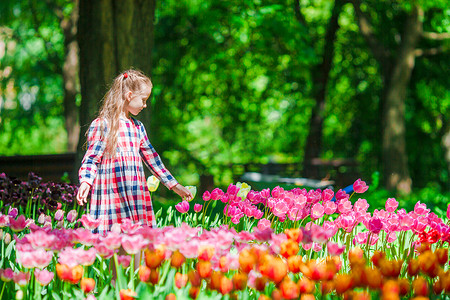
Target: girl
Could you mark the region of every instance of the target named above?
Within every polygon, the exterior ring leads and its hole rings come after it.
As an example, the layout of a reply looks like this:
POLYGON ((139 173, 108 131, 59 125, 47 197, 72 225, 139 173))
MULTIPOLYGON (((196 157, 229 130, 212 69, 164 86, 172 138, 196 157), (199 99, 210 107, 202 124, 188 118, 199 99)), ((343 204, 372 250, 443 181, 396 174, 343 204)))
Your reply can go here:
POLYGON ((104 234, 109 231, 114 223, 121 223, 122 219, 130 219, 134 222, 140 222, 145 225, 154 226, 155 222, 150 195, 147 187, 142 160, 155 176, 168 188, 172 190, 184 199, 191 200, 192 196, 188 189, 179 184, 163 164, 158 154, 150 143, 142 123, 129 115, 135 116, 146 107, 146 102, 152 92, 152 84, 149 78, 139 71, 129 70, 116 77, 111 88, 104 97, 104 102, 99 115, 91 124, 87 134, 87 150, 82 162, 79 172, 80 186, 77 196, 77 200, 80 205, 87 203, 87 196, 92 186, 90 215, 97 219, 102 220, 98 229, 99 233, 104 234))

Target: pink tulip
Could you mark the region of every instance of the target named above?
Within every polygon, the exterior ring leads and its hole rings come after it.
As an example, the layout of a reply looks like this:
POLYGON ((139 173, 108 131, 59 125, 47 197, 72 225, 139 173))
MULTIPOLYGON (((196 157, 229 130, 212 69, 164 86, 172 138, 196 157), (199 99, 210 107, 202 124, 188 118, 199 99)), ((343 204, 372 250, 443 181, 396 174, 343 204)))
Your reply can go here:
POLYGON ((4 215, 0 213, 0 228, 2 228, 8 226, 9 226, 9 217, 8 215, 4 215))
POLYGON ((387 238, 387 242, 390 243, 394 242, 397 238, 397 236, 395 232, 391 232, 391 234, 390 232, 387 238))
POLYGON ((395 198, 388 198, 386 202, 385 207, 386 211, 391 212, 391 213, 395 211, 398 207, 399 203, 397 202, 395 198))
POLYGON ((70 210, 68 213, 66 218, 69 223, 71 223, 75 222, 76 218, 77 218, 78 214, 76 210, 70 210))
POLYGON ((322 250, 322 244, 317 243, 313 243, 313 251, 316 252, 321 252, 322 250))
POLYGON ((47 270, 43 270, 35 269, 34 272, 35 277, 41 286, 46 286, 51 282, 54 277, 54 273, 47 270))
POLYGON ((341 228, 342 228, 347 232, 351 232, 355 224, 355 218, 353 215, 349 214, 350 215, 343 215, 339 216, 336 222, 340 222, 337 224, 340 224, 341 228))
POLYGON ((322 198, 324 202, 330 201, 333 197, 334 196, 334 192, 330 189, 325 189, 322 193, 322 198))
POLYGON ((430 211, 430 209, 427 209, 426 204, 424 203, 420 203, 420 201, 418 201, 415 206, 414 208, 414 212, 419 215, 425 215, 429 213, 430 211))
POLYGON ((302 248, 307 251, 311 249, 313 245, 313 243, 302 243, 302 248))
POLYGON ((42 248, 45 249, 51 249, 54 242, 56 238, 53 234, 50 234, 43 230, 37 230, 26 235, 26 237, 28 241, 34 249, 42 248))
POLYGON ((382 221, 378 218, 376 217, 374 217, 370 219, 368 224, 368 228, 372 234, 377 234, 383 229, 383 225, 382 221))
POLYGON ((105 237, 101 238, 101 240, 105 246, 109 249, 114 250, 118 249, 121 245, 121 235, 113 231, 110 231, 105 237))
POLYGON ((53 256, 53 252, 48 252, 42 249, 38 249, 38 250, 27 252, 17 251, 18 255, 16 259, 18 263, 25 267, 26 268, 44 268, 48 266, 52 260, 53 256))
POLYGON ((337 206, 335 202, 331 201, 328 201, 323 204, 324 208, 324 213, 328 215, 330 215, 336 212, 337 206))
POLYGON ((8 282, 14 279, 14 271, 10 268, 9 268, 2 270, 1 268, 0 271, 0 277, 4 282, 8 282))
POLYGON ((73 239, 74 242, 78 242, 86 246, 91 246, 96 244, 99 238, 98 234, 91 233, 93 232, 89 230, 84 228, 76 228, 78 229, 72 231, 73 239))
POLYGON ((122 219, 120 226, 122 232, 128 234, 133 234, 137 232, 142 226, 143 225, 139 222, 134 223, 131 219, 125 218, 127 219, 122 219))
POLYGON ((211 195, 210 199, 215 201, 221 199, 222 195, 224 194, 222 190, 218 188, 216 188, 211 192, 211 195))
POLYGON ((351 202, 347 199, 343 199, 339 202, 338 207, 339 213, 344 214, 348 213, 348 212, 352 211, 352 206, 351 202))
POLYGON ((323 217, 325 210, 323 206, 319 203, 315 203, 317 204, 314 204, 311 210, 311 217, 314 219, 318 219, 322 217, 323 217))
POLYGON ((365 213, 369 207, 369 204, 368 204, 366 199, 363 199, 359 198, 354 204, 354 209, 356 212, 365 213))
POLYGON ((139 234, 131 236, 125 235, 122 238, 122 246, 125 251, 129 254, 136 254, 138 253, 145 248, 148 244, 148 240, 144 239, 142 235, 139 234))
POLYGON ((208 201, 211 200, 211 193, 209 191, 205 191, 202 196, 202 198, 204 201, 208 201))
MULTIPOLYGON (((446 215, 447 216, 447 220, 450 220, 450 204, 448 204, 446 215)), ((1 228, 1 224, 0 226, 1 228)))
POLYGON ((28 224, 28 223, 24 215, 20 215, 17 219, 15 219, 11 217, 9 218, 10 226, 11 230, 12 230, 15 232, 19 232, 24 230, 28 224))
POLYGON ((327 242, 327 247, 328 251, 331 256, 338 256, 342 254, 346 247, 345 245, 341 246, 340 247, 337 243, 329 242, 328 244, 327 242))
POLYGON ((64 211, 60 209, 59 208, 56 212, 54 217, 56 221, 60 221, 63 220, 64 216, 64 211))
POLYGON ((108 248, 101 242, 94 245, 94 246, 97 251, 97 252, 102 258, 107 259, 111 258, 114 255, 115 251, 108 248))
POLYGON ((198 213, 199 212, 201 211, 203 206, 200 204, 195 204, 194 207, 194 211, 198 213))
POLYGON ((120 255, 116 258, 118 259, 118 263, 124 267, 125 268, 129 267, 131 260, 131 256, 127 255, 120 255))
POLYGON ((271 222, 267 219, 264 218, 260 219, 257 225, 257 228, 262 231, 268 228, 270 228, 271 224, 271 222))
POLYGON ((337 193, 335 195, 336 200, 339 201, 343 199, 348 199, 349 197, 349 196, 346 192, 341 189, 339 189, 337 193))
POLYGON ((188 212, 189 210, 189 202, 185 200, 184 200, 181 202, 174 206, 177 210, 178 211, 183 214, 188 212))
POLYGON ((92 216, 88 214, 84 214, 80 219, 78 219, 86 229, 93 230, 97 228, 100 224, 101 223, 101 219, 96 219, 92 217, 92 216))
POLYGON ((360 179, 357 179, 353 184, 353 188, 355 193, 363 193, 368 190, 369 187, 367 186, 365 182, 360 179))
POLYGON ((18 210, 17 208, 9 207, 8 213, 8 217, 9 215, 10 217, 15 219, 18 215, 18 210))
POLYGON ((26 272, 19 272, 14 274, 14 278, 13 279, 15 283, 21 287, 25 287, 28 283, 30 280, 30 273, 26 272))
POLYGON ((284 201, 278 201, 280 202, 276 203, 272 211, 272 213, 276 216, 280 218, 284 216, 286 216, 286 214, 289 208, 284 201))

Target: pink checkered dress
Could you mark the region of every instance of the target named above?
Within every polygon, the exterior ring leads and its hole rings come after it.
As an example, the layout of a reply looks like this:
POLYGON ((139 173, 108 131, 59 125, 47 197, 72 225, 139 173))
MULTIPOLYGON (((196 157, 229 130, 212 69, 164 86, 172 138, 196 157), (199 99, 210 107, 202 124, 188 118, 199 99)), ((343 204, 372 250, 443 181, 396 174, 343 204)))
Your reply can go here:
MULTIPOLYGON (((120 118, 118 144, 115 158, 109 158, 103 155, 105 148, 104 138, 101 137, 101 121, 98 117, 92 122, 88 132, 87 145, 87 151, 83 159, 79 172, 80 182, 86 182, 91 185, 91 198, 90 215, 102 221, 98 229, 99 233, 104 234, 109 231, 114 223, 121 223, 123 219, 130 219, 134 222, 140 222, 147 225, 154 225, 155 221, 150 194, 147 187, 142 160, 150 170, 164 185, 170 189, 176 185, 177 181, 165 167, 156 151, 150 143, 143 124, 135 119, 120 118)), ((103 121, 103 132, 106 137, 107 123, 103 121)))

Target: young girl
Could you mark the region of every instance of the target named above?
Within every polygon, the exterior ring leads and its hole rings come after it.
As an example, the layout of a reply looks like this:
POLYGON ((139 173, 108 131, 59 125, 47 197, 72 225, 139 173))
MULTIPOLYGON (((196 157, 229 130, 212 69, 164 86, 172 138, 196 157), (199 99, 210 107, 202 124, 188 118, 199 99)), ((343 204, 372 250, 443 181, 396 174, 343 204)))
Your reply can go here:
POLYGON ((155 225, 154 215, 150 195, 147 187, 142 160, 154 175, 168 188, 172 190, 184 199, 191 200, 192 196, 188 189, 179 184, 163 164, 158 154, 150 143, 142 123, 129 115, 135 116, 146 107, 146 102, 152 92, 152 84, 149 78, 139 71, 133 70, 128 70, 116 77, 111 88, 104 97, 104 102, 99 115, 91 124, 87 134, 87 150, 82 162, 79 172, 80 186, 77 196, 77 200, 80 205, 86 204, 89 191, 92 187, 90 215, 97 219, 103 220, 98 228, 99 233, 104 234, 109 231, 114 223, 119 223, 126 218, 150 226, 155 225))

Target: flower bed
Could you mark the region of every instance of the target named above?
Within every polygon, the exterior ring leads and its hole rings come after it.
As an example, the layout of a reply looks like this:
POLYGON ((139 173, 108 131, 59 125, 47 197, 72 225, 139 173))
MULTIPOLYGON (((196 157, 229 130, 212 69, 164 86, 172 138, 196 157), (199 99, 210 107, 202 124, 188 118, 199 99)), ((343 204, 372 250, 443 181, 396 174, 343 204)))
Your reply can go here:
MULTIPOLYGON (((100 223, 71 206, 72 202, 55 198, 56 204, 45 208, 33 217, 32 200, 38 193, 32 188, 20 194, 20 200, 10 201, 2 195, 5 212, 0 213, 0 225, 2 232, 0 272, 1 282, 0 299, 108 299, 159 298, 174 299, 220 297, 246 299, 314 299, 318 297, 354 299, 384 298, 391 299, 422 297, 441 298, 450 291, 450 273, 448 269, 448 243, 450 236, 449 220, 443 220, 429 210, 424 203, 418 202, 410 213, 398 207, 398 202, 394 198, 387 199, 385 207, 370 214, 368 201, 360 198, 352 202, 356 194, 363 194, 369 188, 363 181, 357 180, 350 195, 342 191, 293 189, 288 191, 278 187, 255 192, 245 183, 229 186, 227 191, 216 189, 204 193, 198 203, 181 202, 168 210, 166 218, 158 218, 158 228, 152 228, 133 223, 127 218, 104 237, 92 232, 100 223), (223 214, 211 214, 215 206, 223 208, 223 214)), ((60 194, 67 199, 73 199, 75 188, 60 194)), ((159 183, 149 179, 149 190, 154 191, 159 183)))

